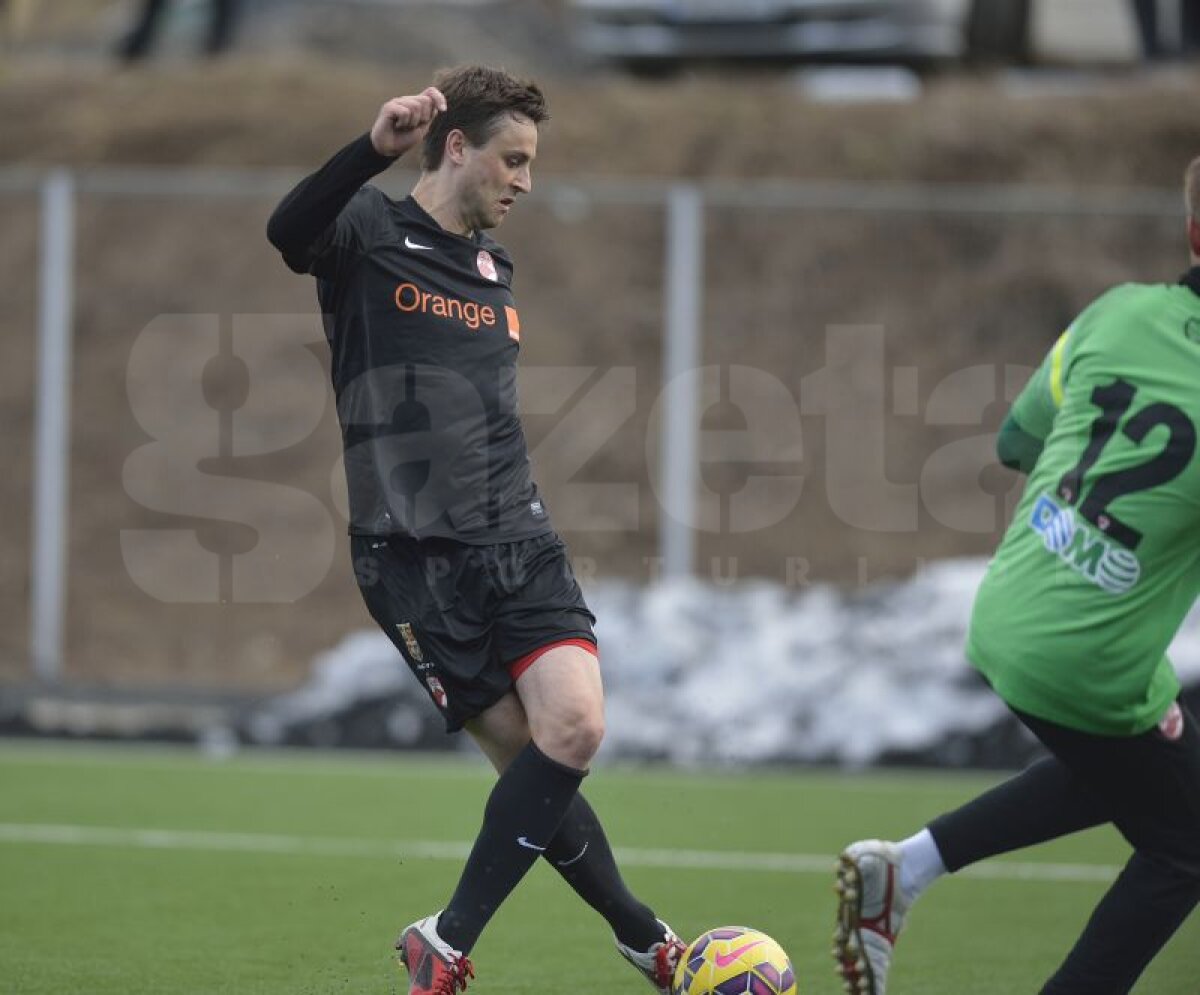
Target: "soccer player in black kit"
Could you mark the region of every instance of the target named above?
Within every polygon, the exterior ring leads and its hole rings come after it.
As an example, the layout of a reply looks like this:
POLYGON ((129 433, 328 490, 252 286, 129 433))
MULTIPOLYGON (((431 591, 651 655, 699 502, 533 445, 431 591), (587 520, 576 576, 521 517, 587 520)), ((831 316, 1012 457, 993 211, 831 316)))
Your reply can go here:
POLYGON ((612 927, 619 951, 664 995, 683 947, 677 936, 625 887, 600 822, 578 789, 604 733, 602 686, 590 614, 533 480, 517 408, 516 372, 521 326, 511 289, 513 266, 504 249, 484 233, 502 223, 519 196, 529 191, 540 124, 549 117, 540 88, 498 70, 469 65, 442 72, 425 91, 385 102, 369 133, 352 142, 287 195, 269 220, 268 236, 293 271, 315 276, 332 358, 332 378, 344 440, 354 568, 366 605, 440 709, 449 732, 466 728, 498 771, 473 848, 446 908, 405 928, 395 947, 410 976, 410 995, 451 995, 475 975, 468 956, 489 919, 539 856, 545 858, 612 927), (421 174, 410 196, 395 202, 366 182, 420 144, 421 174))

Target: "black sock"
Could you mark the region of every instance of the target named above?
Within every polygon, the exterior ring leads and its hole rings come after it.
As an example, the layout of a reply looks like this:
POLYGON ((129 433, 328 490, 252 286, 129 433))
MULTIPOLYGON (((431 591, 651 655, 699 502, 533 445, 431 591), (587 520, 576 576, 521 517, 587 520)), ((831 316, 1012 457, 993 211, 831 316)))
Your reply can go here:
POLYGON ((461 876, 455 892, 439 920, 437 932, 451 947, 468 954, 489 920, 538 857, 549 847, 585 773, 552 760, 530 742, 497 780, 485 806, 483 824, 461 876))
POLYGON ((593 809, 581 794, 576 794, 550 846, 543 856, 586 903, 607 920, 618 941, 641 953, 663 939, 663 930, 653 912, 631 894, 622 879, 605 833, 593 809))
POLYGON ((1017 775, 957 809, 934 820, 928 826, 948 871, 953 872, 985 858, 1034 845, 1107 822, 1110 816, 1106 807, 1082 781, 1057 759, 1049 757, 1035 763, 1017 775))

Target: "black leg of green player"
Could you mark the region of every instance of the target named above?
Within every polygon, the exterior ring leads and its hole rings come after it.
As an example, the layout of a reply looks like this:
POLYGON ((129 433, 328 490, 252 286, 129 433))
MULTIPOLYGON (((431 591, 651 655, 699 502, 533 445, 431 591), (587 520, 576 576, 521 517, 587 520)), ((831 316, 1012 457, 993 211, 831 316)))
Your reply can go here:
POLYGON ((1109 807, 1087 787, 1083 781, 1055 757, 1046 757, 1036 762, 1020 773, 957 809, 933 820, 928 826, 947 871, 953 872, 990 857, 1046 842, 1108 822, 1111 816, 1109 807))
POLYGON ((1200 735, 1193 717, 1180 707, 1156 728, 1135 737, 1094 736, 1023 715, 1022 720, 1059 759, 1112 806, 1112 822, 1136 851, 1100 904, 1068 958, 1044 989, 1044 995, 1118 995, 1129 991, 1142 972, 1200 901, 1200 735))
POLYGON ((1200 878, 1168 863, 1159 855, 1150 855, 1139 851, 1135 853, 1093 914, 1083 934, 1060 969, 1042 990, 1042 995, 1121 995, 1129 991, 1155 955, 1169 940, 1200 900, 1200 878))

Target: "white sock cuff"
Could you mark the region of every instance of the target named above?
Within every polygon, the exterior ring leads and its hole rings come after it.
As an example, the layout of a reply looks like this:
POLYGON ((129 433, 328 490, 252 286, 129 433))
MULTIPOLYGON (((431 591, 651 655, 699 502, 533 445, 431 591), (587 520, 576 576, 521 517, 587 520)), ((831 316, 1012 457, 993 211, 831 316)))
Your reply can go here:
POLYGON ((947 871, 932 834, 926 828, 898 844, 902 857, 900 865, 900 886, 906 898, 911 902, 935 880, 947 871))

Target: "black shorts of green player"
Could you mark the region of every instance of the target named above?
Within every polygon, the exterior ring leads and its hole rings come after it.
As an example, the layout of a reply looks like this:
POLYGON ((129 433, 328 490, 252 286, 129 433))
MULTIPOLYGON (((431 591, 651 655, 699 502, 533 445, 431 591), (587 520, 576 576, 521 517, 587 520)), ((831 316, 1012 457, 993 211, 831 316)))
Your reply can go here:
POLYGON ((522 673, 545 653, 556 646, 574 645, 596 654, 594 618, 573 575, 563 541, 554 532, 511 543, 474 546, 446 539, 351 537, 355 577, 370 614, 396 646, 445 719, 447 732, 457 731, 508 693, 522 673))

